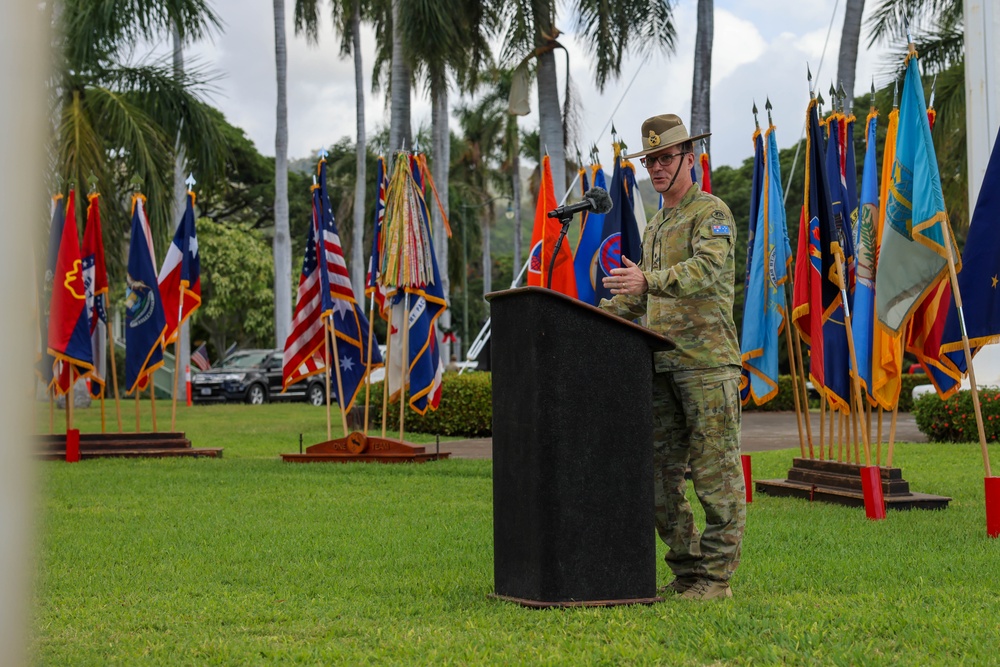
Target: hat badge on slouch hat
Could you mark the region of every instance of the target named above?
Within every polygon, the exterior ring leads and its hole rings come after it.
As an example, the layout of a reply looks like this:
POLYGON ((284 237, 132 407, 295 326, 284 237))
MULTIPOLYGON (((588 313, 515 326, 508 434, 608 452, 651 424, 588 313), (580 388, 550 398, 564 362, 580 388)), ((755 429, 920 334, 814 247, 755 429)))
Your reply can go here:
POLYGON ((711 132, 690 136, 680 117, 673 114, 663 114, 649 118, 643 122, 641 129, 642 145, 642 151, 623 156, 627 159, 646 155, 651 152, 660 150, 689 141, 695 141, 710 136, 711 132))

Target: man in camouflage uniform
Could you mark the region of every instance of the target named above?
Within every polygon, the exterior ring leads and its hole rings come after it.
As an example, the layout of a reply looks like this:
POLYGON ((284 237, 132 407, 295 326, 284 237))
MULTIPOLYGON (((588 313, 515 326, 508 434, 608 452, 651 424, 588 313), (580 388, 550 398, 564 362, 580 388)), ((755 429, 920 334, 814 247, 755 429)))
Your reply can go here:
POLYGON ((746 513, 744 480, 740 463, 740 411, 738 391, 741 357, 733 315, 736 228, 729 208, 719 199, 702 191, 690 176, 694 162, 693 141, 709 135, 690 136, 676 115, 660 115, 646 120, 642 126, 642 151, 625 157, 641 156, 655 189, 663 196, 663 207, 646 226, 640 265, 623 258, 624 265, 602 281, 614 296, 601 302, 601 308, 630 320, 646 315, 648 328, 674 340, 675 350, 656 353, 653 384, 655 508, 657 532, 669 548, 666 560, 675 577, 665 588, 691 600, 731 597, 728 581, 738 566, 746 513), (699 535, 686 494, 685 468, 690 464, 694 488, 707 516, 704 533, 699 535))

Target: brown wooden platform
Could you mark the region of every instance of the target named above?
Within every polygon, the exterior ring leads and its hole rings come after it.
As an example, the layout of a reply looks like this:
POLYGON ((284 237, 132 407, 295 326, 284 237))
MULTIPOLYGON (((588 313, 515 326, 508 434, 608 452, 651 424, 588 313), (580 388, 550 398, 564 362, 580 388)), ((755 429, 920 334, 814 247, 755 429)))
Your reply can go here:
MULTIPOLYGON (((194 448, 183 432, 132 433, 80 433, 80 459, 111 457, 128 458, 200 457, 221 458, 224 448, 194 448)), ((65 459, 66 433, 36 436, 36 458, 54 460, 65 459)))
POLYGON ((282 454, 282 459, 286 462, 308 463, 323 462, 345 463, 350 462, 400 463, 420 463, 448 458, 451 452, 427 452, 425 447, 413 445, 392 439, 368 436, 360 432, 353 432, 344 438, 331 440, 310 446, 302 453, 282 454))
MULTIPOLYGON (((855 507, 864 507, 861 477, 861 466, 857 464, 796 457, 786 480, 763 480, 756 482, 756 490, 767 495, 805 498, 811 501, 821 501, 855 507)), ((911 491, 899 468, 880 467, 882 490, 887 509, 946 509, 952 498, 911 491)))

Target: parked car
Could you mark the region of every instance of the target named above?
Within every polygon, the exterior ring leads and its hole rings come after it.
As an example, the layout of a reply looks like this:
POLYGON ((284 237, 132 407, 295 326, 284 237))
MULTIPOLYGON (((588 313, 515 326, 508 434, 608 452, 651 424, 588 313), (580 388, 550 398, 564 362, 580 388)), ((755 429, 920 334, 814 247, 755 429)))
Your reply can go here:
POLYGON ((252 404, 262 404, 270 401, 289 400, 304 400, 316 406, 325 405, 324 376, 320 375, 309 377, 288 387, 282 394, 282 350, 237 350, 226 358, 220 366, 196 373, 192 378, 192 401, 197 403, 229 402, 234 401, 252 404))

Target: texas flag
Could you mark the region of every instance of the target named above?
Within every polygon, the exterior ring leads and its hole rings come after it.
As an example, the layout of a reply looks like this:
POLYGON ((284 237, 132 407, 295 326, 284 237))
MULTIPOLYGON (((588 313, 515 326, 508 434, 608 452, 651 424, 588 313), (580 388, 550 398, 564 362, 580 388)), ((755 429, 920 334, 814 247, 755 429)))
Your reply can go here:
POLYGON ((200 284, 200 261, 193 208, 195 197, 193 192, 187 191, 186 208, 173 240, 168 250, 158 277, 159 290, 162 300, 167 326, 163 344, 173 343, 178 338, 180 327, 201 304, 200 284))
POLYGON ((75 216, 75 200, 74 191, 70 190, 67 203, 66 217, 53 274, 53 283, 48 332, 48 352, 62 368, 54 369, 53 388, 58 395, 67 393, 71 390, 70 370, 76 370, 77 377, 86 376, 93 370, 93 360, 80 246, 75 216))

